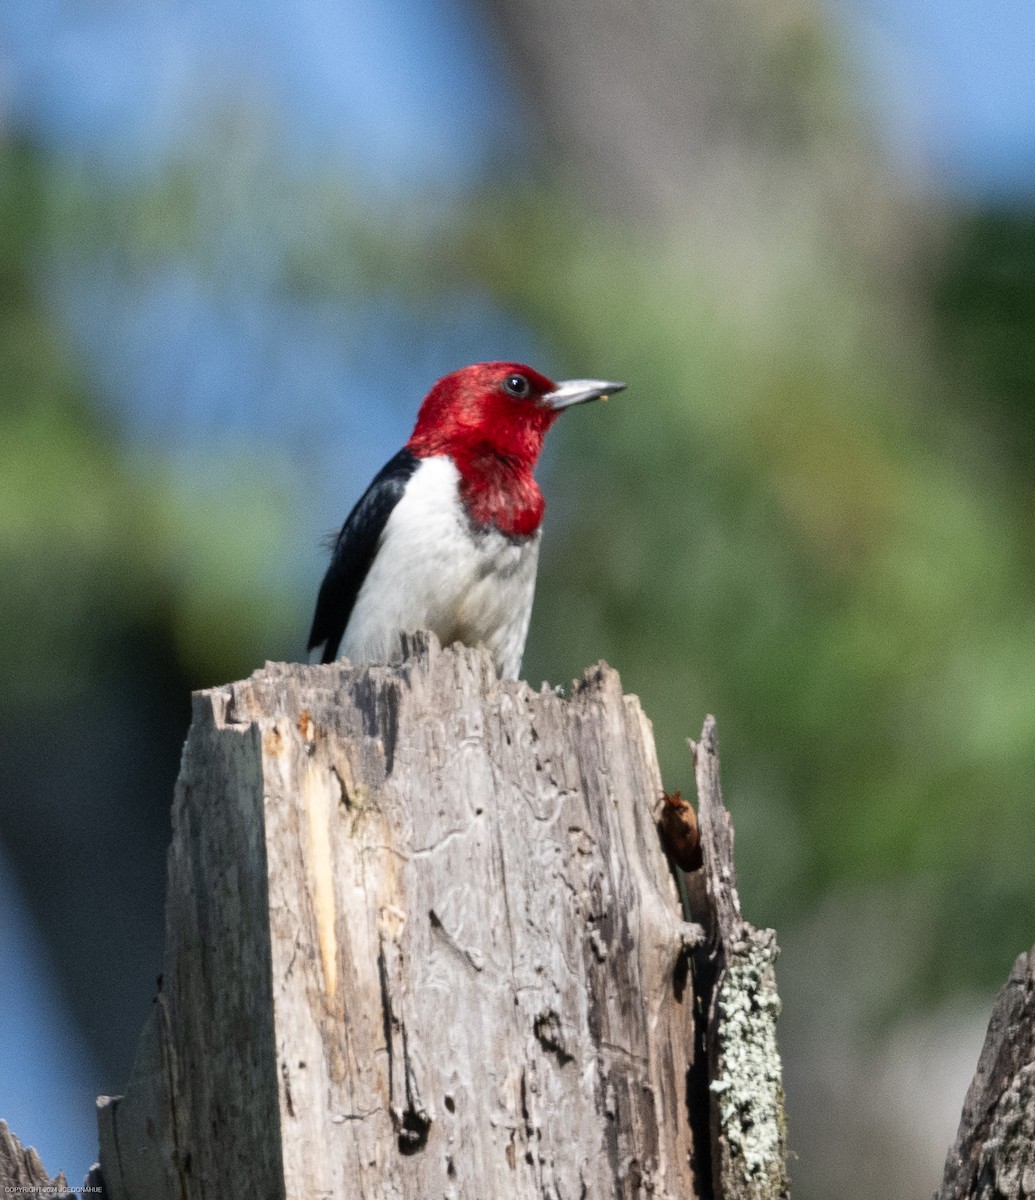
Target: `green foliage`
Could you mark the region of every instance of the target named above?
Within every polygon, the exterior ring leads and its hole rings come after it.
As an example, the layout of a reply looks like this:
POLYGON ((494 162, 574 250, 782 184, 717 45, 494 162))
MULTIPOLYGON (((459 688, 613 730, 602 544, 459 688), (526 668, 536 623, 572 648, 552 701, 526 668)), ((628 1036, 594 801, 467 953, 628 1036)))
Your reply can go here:
POLYGON ((930 987, 946 961, 983 982, 996 979, 1035 925, 1030 865, 1035 857, 1035 588, 1026 515, 1011 477, 979 449, 964 405, 943 402, 952 389, 929 344, 896 328, 904 298, 895 296, 883 315, 869 287, 817 255, 770 275, 765 306, 734 311, 720 279, 694 269, 690 251, 648 244, 531 206, 475 245, 475 262, 537 329, 552 331, 558 352, 573 373, 626 378, 631 388, 610 406, 576 414, 561 424, 562 455, 550 479, 551 518, 526 671, 563 679, 601 655, 617 665, 654 720, 666 780, 685 789, 691 768, 682 741, 710 710, 720 718, 746 903, 770 922, 790 920, 829 888, 857 882, 914 880, 938 896, 935 936, 920 950, 920 969, 930 987), (962 965, 944 954, 963 937, 982 943, 989 952, 962 965), (1011 916, 989 922, 990 906, 1011 916))
MULTIPOLYGON (((5 666, 4 705, 41 705, 95 690, 104 676, 104 660, 132 629, 160 631, 177 645, 187 676, 208 683, 250 671, 259 645, 287 646, 295 622, 292 589, 279 584, 269 565, 285 555, 285 502, 274 455, 226 460, 224 453, 201 455, 184 470, 127 451, 86 392, 79 367, 36 293, 35 277, 51 248, 63 191, 29 147, 0 143, 0 425, 0 576, 5 580, 0 650, 5 666)), ((84 221, 83 228, 103 244, 104 231, 84 221)))
POLYGON ((928 988, 947 986, 944 963, 977 983, 995 982, 1035 924, 1029 865, 1035 856, 1035 604, 1023 445, 1005 467, 997 448, 1030 418, 1030 341, 1022 334, 1033 290, 1011 270, 1027 235, 973 223, 936 286, 948 350, 931 337, 915 299, 860 271, 805 223, 763 253, 750 280, 689 237, 651 235, 591 222, 548 189, 522 197, 492 195, 461 214, 360 210, 338 180, 281 178, 244 140, 229 137, 225 149, 113 197, 110 182, 42 176, 24 153, 9 148, 0 239, 4 302, 0 363, 8 384, 0 418, 0 567, 9 581, 2 648, 16 690, 87 680, 110 637, 126 626, 161 624, 193 678, 205 683, 245 673, 264 657, 296 654, 309 596, 275 570, 297 530, 293 478, 270 446, 231 456, 218 445, 185 464, 125 451, 87 399, 66 349, 33 295, 24 229, 40 254, 48 242, 115 261, 130 287, 158 263, 183 257, 215 279, 251 255, 275 295, 344 303, 390 295, 432 324, 468 289, 487 289, 547 342, 569 372, 627 379, 629 390, 613 402, 570 414, 559 424, 546 485, 550 514, 525 673, 561 683, 605 656, 653 717, 667 784, 689 790, 686 742, 709 710, 718 715, 748 911, 777 924, 801 915, 833 888, 880 886, 925 897, 931 930, 921 965, 928 988), (209 189, 218 160, 228 200, 218 205, 209 189), (961 961, 945 953, 962 939, 983 949, 961 961))
POLYGON ((1035 460, 1035 223, 1035 212, 1010 210, 981 212, 962 217, 934 273, 933 291, 944 355, 967 382, 964 400, 970 409, 969 422, 978 430, 986 430, 1022 470, 1035 460))

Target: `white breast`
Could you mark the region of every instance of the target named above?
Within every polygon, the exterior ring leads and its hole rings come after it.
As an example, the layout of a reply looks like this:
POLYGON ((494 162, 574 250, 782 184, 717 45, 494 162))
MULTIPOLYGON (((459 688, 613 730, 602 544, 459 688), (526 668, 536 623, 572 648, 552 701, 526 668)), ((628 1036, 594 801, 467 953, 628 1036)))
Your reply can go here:
POLYGON ((486 644, 503 679, 518 678, 534 595, 540 533, 521 539, 510 539, 494 529, 475 529, 465 514, 458 492, 459 472, 448 456, 422 459, 386 524, 375 559, 358 596, 343 637, 340 653, 354 662, 386 662, 400 654, 400 634, 421 629, 432 630, 444 645, 458 641, 468 645, 486 644))

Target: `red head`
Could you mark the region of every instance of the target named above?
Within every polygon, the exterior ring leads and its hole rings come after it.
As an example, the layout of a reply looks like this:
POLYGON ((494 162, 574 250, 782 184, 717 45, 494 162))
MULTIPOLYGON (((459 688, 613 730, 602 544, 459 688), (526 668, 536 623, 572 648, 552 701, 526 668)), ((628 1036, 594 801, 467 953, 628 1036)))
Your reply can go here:
POLYGON ((624 384, 586 380, 569 381, 559 385, 525 365, 511 362, 490 362, 465 367, 439 379, 423 401, 407 448, 418 456, 448 455, 455 463, 461 475, 461 493, 471 518, 478 524, 492 524, 511 536, 527 536, 538 528, 545 505, 532 473, 541 451, 545 435, 563 408, 621 390, 624 384))

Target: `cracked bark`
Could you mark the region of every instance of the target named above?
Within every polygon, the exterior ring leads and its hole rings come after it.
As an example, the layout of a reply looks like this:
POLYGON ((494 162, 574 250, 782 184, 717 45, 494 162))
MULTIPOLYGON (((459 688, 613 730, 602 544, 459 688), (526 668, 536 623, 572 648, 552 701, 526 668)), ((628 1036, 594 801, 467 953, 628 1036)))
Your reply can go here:
POLYGON ((977 1070, 966 1098, 957 1137, 947 1157, 942 1185, 934 1200, 1020 1200, 1035 1196, 1035 948, 1017 958, 1008 980, 997 996, 977 1070))
MULTIPOLYGON (((410 661, 391 667, 269 665, 248 680, 198 694, 176 791, 169 865, 165 986, 144 1035, 127 1096, 100 1103, 101 1160, 110 1200, 192 1200, 196 1197, 347 1198, 509 1198, 781 1196, 781 1191, 735 1190, 759 1149, 730 1134, 729 1114, 715 1118, 733 1150, 712 1167, 710 1108, 750 1120, 736 1105, 731 1051, 713 1049, 694 1013, 734 1026, 745 1014, 728 1000, 738 987, 763 1020, 775 1020, 775 1008, 754 1004, 771 981, 771 944, 761 947, 765 978, 735 980, 737 946, 759 937, 740 918, 717 778, 713 724, 697 750, 699 782, 706 762, 715 783, 701 815, 706 872, 694 872, 709 933, 682 918, 676 886, 656 832, 663 794, 648 720, 606 665, 591 669, 569 698, 497 681, 484 651, 445 649, 419 634, 410 661)), ((771 1061, 758 1074, 756 1095, 772 1089, 771 1061)))
POLYGON ((34 1148, 23 1146, 4 1120, 0 1119, 0 1189, 5 1194, 45 1194, 55 1200, 76 1200, 75 1192, 68 1188, 64 1175, 60 1173, 52 1180, 48 1174, 34 1148))

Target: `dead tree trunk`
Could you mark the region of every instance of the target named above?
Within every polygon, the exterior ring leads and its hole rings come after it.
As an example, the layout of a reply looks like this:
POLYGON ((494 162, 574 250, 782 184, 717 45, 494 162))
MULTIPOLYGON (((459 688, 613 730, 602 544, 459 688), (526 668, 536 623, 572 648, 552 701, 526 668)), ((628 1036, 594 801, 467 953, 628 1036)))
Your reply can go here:
POLYGON ((975 1076, 966 1098, 957 1137, 947 1157, 943 1181, 935 1200, 1024 1200, 1035 1195, 1035 948, 1018 957, 1008 980, 998 994, 975 1076))
POLYGON ((387 1198, 758 1197, 786 1196, 772 940, 742 922, 732 869, 732 839, 720 796, 713 724, 696 748, 705 865, 690 892, 702 896, 693 924, 684 920, 655 824, 663 794, 648 720, 608 667, 593 668, 568 698, 495 679, 487 654, 416 637, 401 667, 268 666, 247 681, 198 694, 174 801, 164 981, 125 1097, 99 1101, 101 1164, 110 1200, 387 1198))

